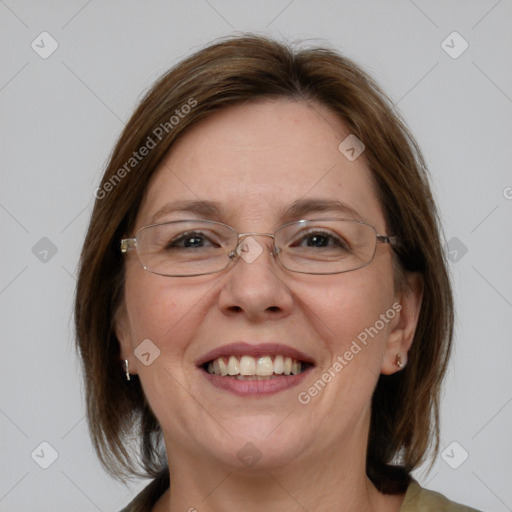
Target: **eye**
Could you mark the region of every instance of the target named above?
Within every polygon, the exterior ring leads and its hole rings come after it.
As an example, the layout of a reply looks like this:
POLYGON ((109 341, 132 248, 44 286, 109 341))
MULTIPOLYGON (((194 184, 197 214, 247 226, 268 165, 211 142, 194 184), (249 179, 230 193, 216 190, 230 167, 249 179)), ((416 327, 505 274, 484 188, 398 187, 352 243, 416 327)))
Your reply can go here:
POLYGON ((297 236, 295 241, 289 246, 294 247, 319 248, 341 249, 349 250, 349 245, 344 239, 332 232, 315 229, 306 233, 302 233, 297 236))
POLYGON ((165 248, 166 250, 179 249, 199 248, 206 247, 219 247, 220 245, 212 240, 202 232, 185 232, 175 237, 167 243, 165 248))

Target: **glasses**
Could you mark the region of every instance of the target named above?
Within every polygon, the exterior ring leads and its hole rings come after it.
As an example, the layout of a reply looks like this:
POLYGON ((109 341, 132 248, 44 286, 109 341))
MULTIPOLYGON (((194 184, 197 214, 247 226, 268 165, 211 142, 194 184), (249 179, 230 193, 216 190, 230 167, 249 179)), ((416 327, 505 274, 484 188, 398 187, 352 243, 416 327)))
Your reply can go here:
POLYGON ((393 236, 379 235, 373 226, 357 220, 322 218, 311 220, 301 220, 288 223, 278 228, 274 233, 239 233, 232 227, 215 221, 197 220, 180 220, 146 226, 137 231, 135 237, 121 240, 121 252, 125 253, 136 247, 139 260, 145 270, 158 275, 174 277, 207 275, 220 272, 238 260, 240 256, 250 263, 260 255, 263 249, 253 237, 262 236, 273 238, 271 253, 284 268, 292 272, 321 275, 343 273, 363 268, 371 263, 375 255, 377 243, 396 244, 399 238, 393 236))

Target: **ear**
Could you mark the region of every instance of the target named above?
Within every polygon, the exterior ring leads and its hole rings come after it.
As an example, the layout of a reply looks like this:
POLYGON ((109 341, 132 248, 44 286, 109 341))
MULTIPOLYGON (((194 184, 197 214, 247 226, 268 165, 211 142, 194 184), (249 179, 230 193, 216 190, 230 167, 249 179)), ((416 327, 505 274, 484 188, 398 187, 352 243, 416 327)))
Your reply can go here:
POLYGON ((389 375, 401 370, 407 363, 407 354, 412 344, 421 308, 423 293, 423 280, 421 275, 417 273, 411 273, 406 276, 408 284, 404 290, 399 294, 395 294, 395 301, 393 308, 397 313, 393 322, 393 326, 388 336, 384 349, 384 356, 381 371, 382 374, 389 375))
POLYGON ((114 323, 116 336, 120 346, 121 361, 128 360, 129 370, 131 374, 136 374, 136 366, 137 368, 132 342, 130 325, 125 303, 123 301, 116 311, 114 323))

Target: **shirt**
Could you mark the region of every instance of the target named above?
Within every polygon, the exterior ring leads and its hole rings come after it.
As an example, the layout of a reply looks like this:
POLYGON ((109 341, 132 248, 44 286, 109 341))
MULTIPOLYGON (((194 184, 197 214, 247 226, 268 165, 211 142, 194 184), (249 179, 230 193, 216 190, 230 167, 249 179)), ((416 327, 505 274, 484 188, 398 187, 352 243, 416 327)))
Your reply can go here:
MULTIPOLYGON (((416 480, 411 480, 406 492, 403 503, 399 512, 480 512, 465 505, 458 504, 449 500, 441 494, 421 487, 416 480)), ((120 512, 150 512, 160 497, 167 489, 169 485, 168 473, 164 472, 156 478, 126 507, 120 512)))
POLYGON ((477 510, 464 505, 458 504, 449 500, 441 494, 433 491, 422 488, 415 480, 412 480, 407 489, 406 494, 399 512, 478 512, 477 510))

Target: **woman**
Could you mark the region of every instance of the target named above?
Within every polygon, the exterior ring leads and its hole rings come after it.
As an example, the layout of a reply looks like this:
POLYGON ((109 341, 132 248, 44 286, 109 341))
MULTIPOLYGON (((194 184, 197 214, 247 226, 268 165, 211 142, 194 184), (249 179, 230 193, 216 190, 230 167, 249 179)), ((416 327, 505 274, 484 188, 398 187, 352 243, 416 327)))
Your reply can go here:
POLYGON ((154 85, 125 127, 102 180, 82 254, 76 299, 76 331, 85 374, 88 418, 95 447, 106 469, 121 479, 136 475, 153 477, 153 482, 124 510, 129 511, 332 510, 399 511, 469 510, 419 486, 409 474, 425 460, 428 448, 438 449, 438 412, 440 387, 450 353, 453 319, 452 297, 440 240, 437 216, 420 150, 378 86, 352 62, 328 49, 294 50, 269 39, 248 35, 216 43, 180 63, 154 85))

